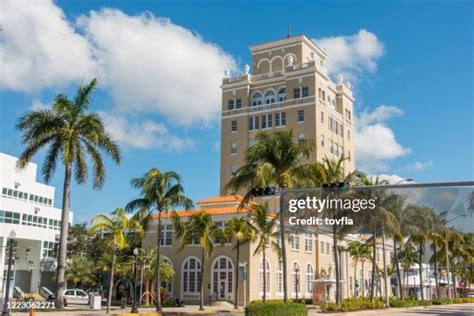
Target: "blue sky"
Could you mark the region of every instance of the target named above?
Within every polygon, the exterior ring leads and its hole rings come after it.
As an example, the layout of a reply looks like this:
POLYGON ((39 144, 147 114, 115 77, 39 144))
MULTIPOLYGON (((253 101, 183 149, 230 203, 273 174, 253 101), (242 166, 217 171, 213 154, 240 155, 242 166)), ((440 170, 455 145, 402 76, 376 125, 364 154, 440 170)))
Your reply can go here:
MULTIPOLYGON (((15 155, 20 155, 19 133, 13 129, 17 118, 27 109, 48 106, 56 93, 63 92, 71 94, 81 81, 97 76, 101 85, 95 94, 92 110, 101 112, 124 150, 120 169, 107 161, 108 180, 101 191, 93 191, 90 184, 72 187, 72 205, 77 223, 98 212, 109 212, 137 195, 128 182, 152 167, 179 172, 183 177, 186 191, 193 200, 217 195, 219 185, 219 81, 226 67, 237 74, 250 59, 248 45, 285 37, 289 23, 293 34, 304 34, 325 48, 333 59, 329 69, 333 77, 340 72, 353 83, 359 124, 356 157, 358 167, 374 174, 383 174, 392 179, 403 177, 415 178, 417 182, 467 180, 474 178, 473 47, 473 1, 307 1, 192 1, 74 1, 36 2, 37 8, 6 1, 4 7, 3 37, 0 48, 3 62, 0 80, 1 137, 0 151, 15 155)), ((56 206, 60 205, 63 172, 59 168, 51 184, 56 186, 56 206)), ((33 160, 41 163, 42 153, 33 160)))

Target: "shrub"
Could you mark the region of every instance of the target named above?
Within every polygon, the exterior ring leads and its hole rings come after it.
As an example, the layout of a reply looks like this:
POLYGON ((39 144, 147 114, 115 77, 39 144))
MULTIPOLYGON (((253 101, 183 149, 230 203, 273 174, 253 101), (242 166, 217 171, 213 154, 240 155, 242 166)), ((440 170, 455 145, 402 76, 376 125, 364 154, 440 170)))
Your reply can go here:
POLYGON ((403 299, 403 300, 395 298, 391 298, 390 301, 390 306, 393 307, 399 307, 397 308, 404 307, 424 306, 428 306, 432 305, 432 301, 426 300, 418 300, 414 298, 403 299))
POLYGON ((322 312, 344 312, 361 310, 374 309, 380 309, 384 308, 384 302, 380 299, 376 299, 372 302, 369 298, 349 298, 344 300, 339 304, 331 302, 324 302, 321 306, 322 312))
POLYGON ((257 301, 252 301, 245 309, 245 316, 287 316, 285 315, 293 316, 308 316, 308 308, 303 304, 290 301, 291 302, 285 303, 281 300, 268 300, 265 302, 259 300, 257 301))

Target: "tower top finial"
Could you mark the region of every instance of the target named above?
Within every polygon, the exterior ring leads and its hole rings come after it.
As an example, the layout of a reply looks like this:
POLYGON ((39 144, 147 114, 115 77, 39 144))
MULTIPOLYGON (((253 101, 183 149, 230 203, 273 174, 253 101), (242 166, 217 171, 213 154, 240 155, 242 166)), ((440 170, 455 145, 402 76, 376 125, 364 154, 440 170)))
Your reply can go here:
POLYGON ((291 28, 289 23, 288 25, 287 34, 287 38, 290 38, 291 34, 291 28))

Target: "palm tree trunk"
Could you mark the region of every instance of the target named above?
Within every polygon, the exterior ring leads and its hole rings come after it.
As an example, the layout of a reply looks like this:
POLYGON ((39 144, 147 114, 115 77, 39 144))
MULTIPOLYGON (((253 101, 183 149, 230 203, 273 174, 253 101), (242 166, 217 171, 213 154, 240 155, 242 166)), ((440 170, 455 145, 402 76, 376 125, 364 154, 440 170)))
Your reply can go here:
POLYGON ((372 266, 371 285, 370 294, 370 298, 373 303, 375 296, 374 289, 375 291, 375 286, 376 266, 376 240, 375 227, 373 228, 372 243, 372 253, 373 251, 372 266))
POLYGON ((336 225, 333 225, 333 244, 334 260, 335 264, 336 284, 336 304, 340 304, 340 284, 339 265, 337 245, 337 229, 336 225))
POLYGON ((116 256, 115 249, 115 236, 114 239, 114 243, 112 251, 113 251, 112 259, 111 272, 110 271, 109 289, 107 303, 107 308, 106 312, 107 314, 110 312, 112 296, 113 288, 114 273, 116 256))
POLYGON ((160 269, 161 264, 160 260, 161 254, 160 255, 161 249, 161 225, 162 227, 161 211, 159 211, 158 214, 157 236, 157 253, 156 274, 156 293, 157 291, 156 298, 156 311, 160 312, 162 310, 161 297, 161 280, 160 269))
POLYGON ((146 306, 150 305, 150 293, 149 295, 150 287, 150 280, 146 280, 145 283, 145 304, 146 306))
POLYGON ((354 299, 356 297, 356 293, 357 289, 355 285, 357 284, 357 264, 358 260, 356 258, 354 265, 354 290, 353 295, 354 299))
POLYGON ((424 300, 423 285, 423 278, 422 274, 423 270, 422 265, 423 245, 423 241, 420 240, 419 247, 419 272, 420 282, 421 300, 424 300))
POLYGON ((205 260, 205 253, 203 248, 201 251, 201 264, 200 283, 199 289, 200 295, 200 303, 199 310, 202 311, 204 310, 204 293, 203 280, 205 260))
POLYGON ((266 300, 266 282, 267 284, 266 275, 266 258, 265 247, 264 245, 263 252, 263 263, 262 261, 263 267, 263 302, 267 301, 266 300))
POLYGON ((450 284, 450 271, 449 252, 448 245, 448 241, 446 238, 445 243, 445 257, 446 262, 447 278, 448 294, 448 298, 451 299, 452 297, 451 289, 450 284))
POLYGON ((394 244, 393 242, 394 248, 394 259, 396 267, 396 269, 398 284, 399 298, 403 299, 404 298, 402 285, 402 281, 400 271, 398 256, 397 243, 394 238, 394 244))
POLYGON ((383 255, 382 253, 383 264, 383 268, 384 288, 384 292, 385 302, 386 308, 390 306, 388 289, 387 274, 386 252, 385 245, 385 234, 384 225, 385 225, 383 222, 382 231, 382 249, 383 255))
POLYGON ((440 291, 438 277, 438 272, 437 253, 437 246, 436 241, 433 242, 434 260, 434 274, 435 278, 436 294, 437 298, 440 298, 440 291))
POLYGON ((288 300, 288 282, 287 278, 288 274, 287 265, 287 259, 285 239, 284 215, 283 212, 283 201, 281 197, 281 192, 284 187, 280 185, 280 204, 279 210, 280 228, 281 251, 282 257, 281 256, 282 261, 283 271, 282 270, 283 280, 283 301, 286 303, 288 300))
MULTIPOLYGON (((457 293, 455 279, 455 274, 453 270, 452 274, 452 278, 453 290, 453 297, 454 299, 457 298, 457 293)), ((454 260, 453 263, 454 265, 454 260)))
POLYGON ((62 211, 61 216, 61 223, 60 238, 58 256, 58 261, 56 278, 57 282, 56 299, 56 308, 63 308, 64 304, 63 294, 66 288, 66 285, 64 277, 65 271, 67 248, 67 243, 69 224, 70 193, 71 185, 71 163, 66 163, 65 168, 65 173, 63 191, 62 211))
POLYGON ((238 309, 238 297, 239 283, 240 281, 238 276, 239 268, 240 247, 240 242, 237 238, 236 248, 236 252, 235 277, 234 275, 235 283, 235 297, 234 308, 237 309, 238 309))

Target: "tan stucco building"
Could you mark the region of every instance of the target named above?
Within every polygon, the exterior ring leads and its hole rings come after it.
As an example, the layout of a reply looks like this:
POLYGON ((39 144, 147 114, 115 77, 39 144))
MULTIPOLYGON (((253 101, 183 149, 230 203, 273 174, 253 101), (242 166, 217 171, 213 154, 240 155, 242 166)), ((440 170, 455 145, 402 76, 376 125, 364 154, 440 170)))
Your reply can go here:
MULTIPOLYGON (((231 77, 227 73, 222 84, 222 102, 220 196, 200 201, 196 210, 178 212, 183 219, 199 211, 211 213, 215 223, 223 228, 232 217, 247 216, 249 209, 237 209, 243 198, 237 194, 227 195, 221 191, 236 171, 244 162, 246 149, 250 146, 257 131, 273 131, 284 128, 293 129, 296 140, 304 138, 316 140, 316 149, 310 158, 312 162, 320 161, 324 158, 336 159, 343 155, 348 158, 344 161, 345 172, 354 171, 354 148, 353 97, 350 84, 339 75, 337 84, 332 81, 325 66, 328 55, 305 36, 296 36, 251 46, 252 67, 246 66, 243 75, 231 77)), ((236 252, 232 244, 223 246, 216 240, 215 253, 207 259, 203 276, 204 298, 206 303, 218 300, 233 301, 235 282, 239 282, 239 305, 261 298, 263 294, 263 266, 266 265, 267 285, 267 298, 283 298, 283 274, 281 261, 275 251, 267 250, 267 259, 264 263, 261 253, 254 255, 256 243, 246 244, 241 249, 240 261, 246 263, 246 279, 242 267, 236 276, 236 252)), ((313 229, 291 235, 287 242, 288 293, 290 297, 314 298, 315 302, 333 301, 335 297, 335 271, 332 238, 330 234, 313 229)), ((163 221, 162 252, 175 270, 175 278, 164 286, 168 296, 179 298, 186 303, 197 303, 199 299, 199 277, 201 261, 201 251, 198 245, 186 245, 182 251, 178 251, 179 242, 175 238, 170 218, 164 217, 163 221)), ((361 238, 351 235, 340 241, 341 293, 343 298, 356 295, 355 281, 356 277, 360 286, 357 290, 359 296, 368 294, 372 268, 370 262, 359 263, 354 276, 354 263, 347 251, 347 242, 361 238)), ((143 240, 143 247, 156 247, 156 217, 149 227, 143 240)), ((279 196, 261 197, 277 213, 279 196)), ((386 253, 388 263, 392 249, 388 242, 386 253)), ((381 246, 377 245, 379 255, 376 263, 381 263, 381 246)), ((383 282, 377 286, 383 290, 383 282)))
POLYGON ((348 158, 344 164, 345 171, 354 171, 354 150, 353 97, 350 83, 339 76, 337 84, 332 81, 325 66, 328 57, 325 52, 305 36, 296 36, 261 44, 250 46, 252 57, 252 67, 246 65, 242 76, 230 77, 227 73, 222 84, 221 158, 220 187, 221 191, 232 175, 243 163, 246 149, 251 145, 254 135, 259 131, 273 131, 283 128, 293 129, 296 139, 313 139, 316 143, 316 149, 310 161, 320 161, 325 157, 333 159, 343 155, 348 158))

